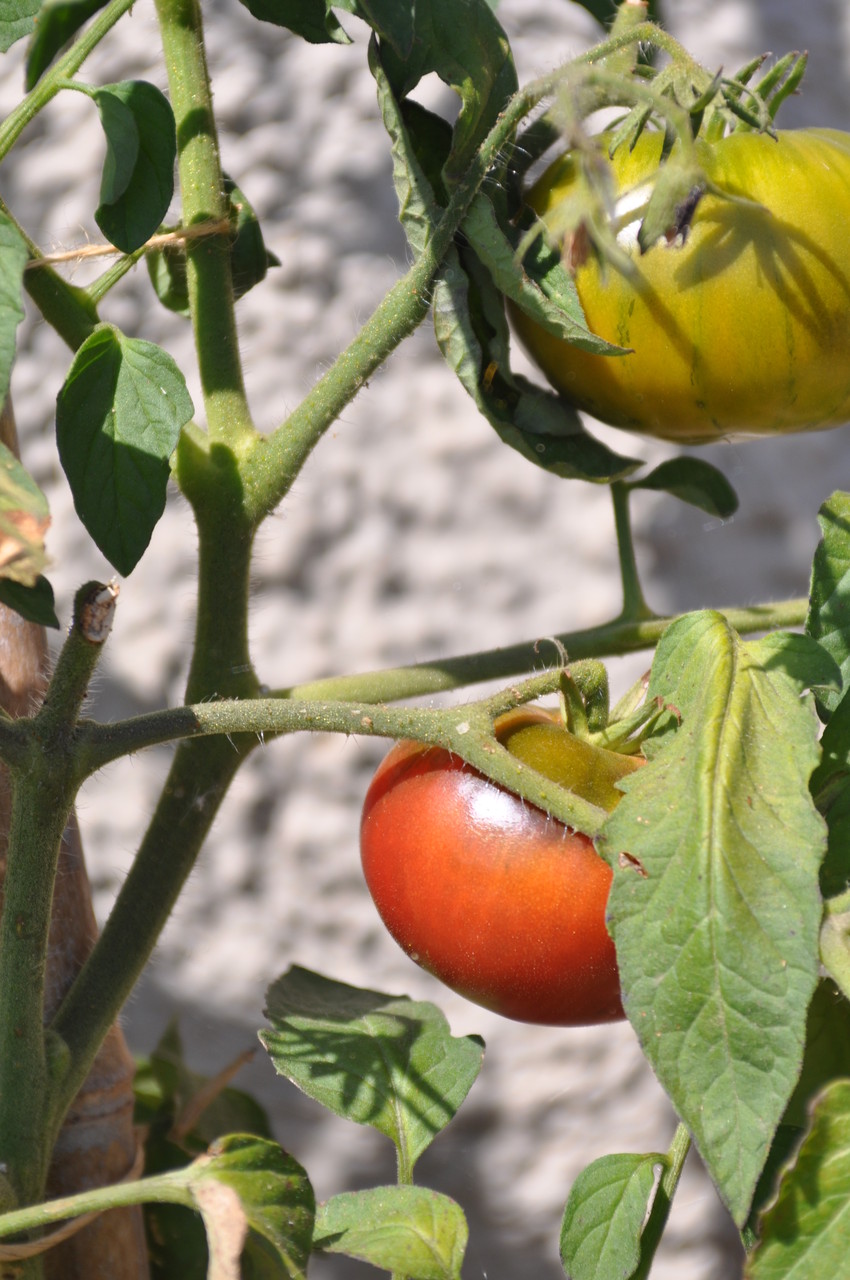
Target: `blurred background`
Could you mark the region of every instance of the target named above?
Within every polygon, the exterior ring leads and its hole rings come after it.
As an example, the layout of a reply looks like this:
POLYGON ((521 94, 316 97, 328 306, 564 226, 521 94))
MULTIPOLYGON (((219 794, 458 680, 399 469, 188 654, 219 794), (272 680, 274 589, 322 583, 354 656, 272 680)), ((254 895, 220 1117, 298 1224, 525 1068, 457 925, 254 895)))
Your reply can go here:
MULTIPOLYGON (((413 966, 382 930, 361 879, 357 843, 359 809, 371 772, 385 749, 381 742, 298 737, 258 750, 239 778, 124 1023, 134 1050, 148 1053, 176 1014, 194 1067, 214 1073, 257 1038, 266 985, 293 962, 347 981, 435 1000, 457 1033, 480 1032, 488 1044, 482 1076, 456 1120, 419 1164, 419 1178, 458 1198, 472 1230, 465 1275, 500 1280, 557 1280, 559 1222, 571 1181, 590 1160, 611 1151, 665 1149, 676 1121, 627 1024, 569 1031, 524 1027, 469 1005, 413 966)), ((261 677, 271 686, 539 638, 606 620, 620 607, 613 524, 607 490, 557 480, 502 447, 440 359, 427 322, 370 383, 314 453, 288 502, 260 536, 255 573, 254 655, 261 677)), ((205 4, 209 56, 225 166, 253 202, 280 267, 238 305, 250 396, 261 428, 273 428, 296 404, 407 265, 388 156, 358 22, 345 18, 353 46, 311 46, 252 19, 235 0, 205 4)), ((699 451, 727 474, 741 496, 741 512, 725 523, 654 494, 636 495, 634 511, 640 561, 650 602, 662 612, 804 595, 822 500, 850 482, 847 429, 771 443, 727 443, 699 451)), ((122 589, 116 626, 92 696, 95 714, 112 719, 180 700, 191 636, 195 539, 187 507, 173 495, 145 559, 122 589)), ((665 0, 665 23, 707 66, 732 71, 759 52, 807 48, 812 58, 802 94, 783 107, 783 126, 848 126, 850 11, 842 0, 665 0)), ((3 170, 3 197, 45 249, 69 248, 91 237, 104 146, 93 104, 79 94, 63 94, 36 120, 3 170)), ((30 314, 12 384, 25 461, 48 494, 54 518, 49 541, 59 617, 66 621, 76 586, 111 573, 77 522, 52 440, 55 397, 71 357, 49 328, 30 314)), ((393 1156, 387 1141, 330 1116, 276 1077, 261 1052, 236 1082, 262 1096, 282 1144, 306 1164, 320 1197, 393 1179, 393 1156)), ((169 764, 165 748, 119 763, 86 786, 79 809, 99 916, 107 914, 169 764)), ((653 1277, 663 1280, 734 1280, 740 1267, 734 1231, 696 1159, 690 1161, 653 1277)), ((502 0, 497 11, 514 48, 522 82, 555 66, 599 37, 593 19, 570 0, 502 0)), ((103 307, 103 318, 170 349, 199 404, 188 323, 160 309, 139 266, 103 307)), ((164 87, 152 0, 140 0, 82 73, 97 84, 139 75, 164 87)), ((0 67, 0 110, 9 110, 21 92, 23 47, 14 46, 0 67)), ((314 1264, 319 1280, 374 1275, 365 1265, 329 1259, 314 1264)), ((655 462, 673 451, 602 430, 617 447, 655 462)), ((611 664, 615 696, 649 664, 639 656, 611 664)), ((428 82, 422 99, 450 113, 451 93, 428 82)))

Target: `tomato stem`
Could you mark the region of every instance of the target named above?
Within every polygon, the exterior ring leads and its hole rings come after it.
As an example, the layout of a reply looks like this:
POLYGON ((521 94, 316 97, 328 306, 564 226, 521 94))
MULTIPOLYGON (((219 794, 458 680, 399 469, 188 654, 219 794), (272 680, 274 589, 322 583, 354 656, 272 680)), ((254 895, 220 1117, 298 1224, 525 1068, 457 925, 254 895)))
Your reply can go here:
POLYGON ((690 1133, 681 1122, 677 1128, 667 1154, 655 1199, 641 1239, 641 1261, 631 1280, 645 1280, 649 1276, 655 1253, 662 1237, 673 1200, 691 1144, 690 1133))
POLYGON ((616 481, 611 484, 611 493, 614 509, 615 524, 623 592, 623 606, 619 620, 648 620, 658 617, 648 605, 645 599, 640 581, 634 546, 629 507, 629 488, 623 481, 616 481))

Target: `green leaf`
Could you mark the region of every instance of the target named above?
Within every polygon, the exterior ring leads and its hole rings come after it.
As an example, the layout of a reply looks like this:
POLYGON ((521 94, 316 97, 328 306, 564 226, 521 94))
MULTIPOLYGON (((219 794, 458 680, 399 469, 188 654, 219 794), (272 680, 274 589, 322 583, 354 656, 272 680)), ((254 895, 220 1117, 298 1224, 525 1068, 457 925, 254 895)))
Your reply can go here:
POLYGON ((48 580, 39 574, 34 584, 28 586, 8 578, 0 579, 0 603, 17 613, 27 621, 43 626, 58 629, 60 625, 55 609, 53 589, 48 580))
POLYGON ((408 95, 424 76, 434 73, 461 97, 461 107, 455 124, 452 150, 444 169, 449 185, 463 175, 476 151, 518 85, 509 43, 491 8, 482 0, 420 0, 413 8, 415 27, 408 54, 400 51, 401 42, 397 40, 383 51, 384 67, 397 97, 408 95))
POLYGON ((640 1262, 642 1229, 654 1199, 658 1181, 658 1172, 666 1163, 665 1155, 653 1154, 614 1154, 596 1160, 579 1174, 570 1192, 561 1228, 560 1250, 563 1266, 570 1280, 601 1280, 615 1276, 628 1280, 640 1262))
MULTIPOLYGON (((88 19, 105 7, 108 0, 46 0, 41 6, 36 5, 33 11, 38 14, 34 35, 28 50, 26 70, 26 90, 31 90, 56 56, 88 19)), ((31 8, 28 2, 22 6, 25 12, 31 8)))
POLYGON ((230 246, 231 271, 235 298, 239 299, 265 278, 270 266, 280 266, 279 259, 267 250, 256 214, 246 195, 229 175, 224 174, 224 189, 228 200, 229 212, 233 225, 233 236, 230 246))
POLYGON ((474 201, 463 224, 463 231, 499 291, 511 299, 525 312, 550 333, 594 354, 611 355, 624 354, 623 350, 596 336, 589 330, 573 279, 564 267, 560 257, 538 236, 520 262, 517 256, 521 235, 500 225, 494 205, 486 193, 480 192, 474 201))
POLYGON ((807 783, 819 757, 813 700, 801 690, 836 677, 832 661, 807 637, 778 634, 743 643, 720 614, 705 612, 687 616, 670 625, 656 651, 647 697, 673 708, 665 732, 645 745, 650 764, 627 779, 625 798, 607 821, 598 847, 614 870, 608 920, 616 945, 627 1013, 661 1082, 692 1134, 726 1205, 739 1225, 747 1220, 756 1183, 801 1067, 807 1008, 818 977, 818 938, 822 909, 817 875, 826 844, 825 826, 810 797, 807 783))
POLYGON ((29 256, 29 251, 18 230, 5 214, 0 213, 0 406, 5 400, 8 392, 12 365, 15 357, 17 328, 23 318, 22 289, 24 272, 29 256))
POLYGON ((182 245, 175 243, 146 252, 145 259, 152 285, 161 303, 170 311, 185 316, 190 316, 190 305, 188 288, 186 254, 182 245))
POLYGON ((826 724, 821 739, 821 761, 810 781, 810 788, 820 810, 825 816, 828 829, 828 842, 827 853, 821 869, 821 889, 825 898, 832 898, 844 893, 850 886, 850 699, 845 695, 838 704, 826 724))
POLYGON ((315 1211, 314 1194, 305 1170, 275 1143, 249 1135, 231 1134, 216 1141, 189 1169, 189 1185, 196 1204, 204 1220, 210 1253, 210 1276, 218 1276, 217 1265, 240 1255, 248 1227, 270 1247, 285 1276, 294 1280, 303 1280, 311 1248, 315 1211))
POLYGON ((350 39, 333 13, 333 8, 349 7, 334 0, 241 0, 252 15, 258 19, 286 28, 311 43, 328 43, 351 44, 350 39))
POLYGON ((5 52, 20 39, 30 34, 35 27, 35 17, 40 7, 40 0, 0 0, 0 52, 5 52))
POLYGON ((95 89, 93 93, 107 141, 107 150, 102 176, 99 206, 95 213, 97 224, 109 241, 125 253, 134 252, 158 229, 173 196, 176 132, 174 117, 169 102, 156 87, 144 81, 125 81, 95 89))
POLYGON ((753 1213, 748 1229, 752 1243, 761 1235, 760 1215, 775 1198, 780 1174, 800 1144, 810 1124, 810 1104, 829 1082, 841 1078, 850 1078, 850 1003, 843 998, 831 980, 821 980, 818 985, 808 1011, 805 1053, 801 1073, 779 1127, 756 1191, 753 1213))
MULTIPOLYGON (((372 38, 369 45, 369 68, 377 84, 379 106, 385 128, 390 138, 393 167, 393 179, 399 203, 399 217, 414 255, 418 258, 427 243, 433 226, 443 212, 435 198, 432 181, 422 168, 413 137, 384 70, 377 42, 372 38)), ((416 110, 421 128, 424 118, 437 119, 413 102, 410 107, 416 110)))
POLYGON ((787 1280, 791 1277, 840 1277, 847 1270, 847 1242, 850 1237, 850 1080, 841 1080, 828 1085, 814 1105, 812 1128, 801 1147, 794 1164, 783 1176, 776 1205, 762 1218, 762 1238, 745 1267, 745 1280, 787 1280))
POLYGON ((629 475, 640 463, 614 453, 586 432, 577 413, 554 394, 510 372, 508 334, 502 298, 489 275, 474 254, 453 248, 448 254, 434 292, 433 310, 436 339, 445 359, 501 439, 529 461, 564 478, 578 478, 603 483, 629 475))
POLYGON ((351 42, 332 10, 338 9, 358 17, 368 24, 374 32, 391 43, 401 57, 409 55, 414 40, 414 0, 242 0, 251 13, 259 19, 284 27, 312 43, 332 43, 347 44, 351 42))
POLYGON ((454 1116, 477 1076, 483 1056, 483 1042, 477 1037, 452 1038, 444 1015, 431 1004, 349 986, 294 966, 268 989, 266 1015, 274 1028, 259 1035, 277 1071, 333 1112, 383 1133, 395 1143, 402 1166, 411 1171, 416 1160, 454 1116))
MULTIPOLYGON (((845 687, 850 683, 850 493, 835 492, 819 510, 822 539, 815 553, 810 588, 810 603, 805 631, 821 644, 839 665, 845 687)), ((836 692, 820 696, 819 708, 824 719, 835 710, 841 695, 836 692)))
POLYGON ((28 588, 34 587, 47 561, 44 539, 50 520, 47 500, 32 478, 11 450, 0 442, 0 580, 7 579, 28 588))
POLYGON ((61 462, 69 480, 77 512, 98 547, 121 575, 129 575, 139 560, 164 509, 170 459, 181 430, 194 412, 182 375, 171 357, 155 344, 128 338, 110 325, 100 325, 78 350, 57 401, 57 438, 61 462))
POLYGON ((411 1280, 459 1280, 468 1234, 465 1217, 459 1205, 448 1197, 426 1188, 411 1186, 392 1186, 339 1194, 318 1207, 314 1239, 314 1249, 330 1253, 340 1253, 360 1259, 380 1269, 411 1280))
POLYGON ((667 492, 685 502, 719 518, 725 519, 734 514, 738 507, 738 498, 728 480, 717 468, 701 459, 684 455, 663 462, 645 476, 630 483, 628 488, 667 492))

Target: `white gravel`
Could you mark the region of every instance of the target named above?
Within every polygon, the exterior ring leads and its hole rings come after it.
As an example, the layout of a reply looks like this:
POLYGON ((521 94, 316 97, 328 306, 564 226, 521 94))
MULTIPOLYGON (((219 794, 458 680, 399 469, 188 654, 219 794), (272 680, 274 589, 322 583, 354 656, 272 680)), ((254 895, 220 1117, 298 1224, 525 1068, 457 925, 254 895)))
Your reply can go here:
MULTIPOLYGON (((559 1218, 572 1179, 587 1162, 608 1151, 664 1149, 675 1120, 627 1025, 567 1032, 514 1025, 454 997, 407 961, 380 927, 360 877, 357 844, 358 807, 382 746, 373 741, 299 738, 258 751, 238 780, 126 1020, 136 1049, 147 1050, 177 1010, 194 1065, 217 1069, 254 1037, 267 983, 294 962, 349 981, 433 999, 445 1009, 456 1033, 481 1032, 489 1045, 481 1079, 455 1122, 420 1164, 420 1178, 457 1196, 470 1216, 469 1276, 499 1280, 555 1280, 559 1218)), ((262 533, 256 562, 253 652, 269 686, 531 639, 607 619, 619 603, 608 492, 551 478, 502 447, 441 362, 426 324, 391 360, 317 449, 285 508, 262 533)), ((208 4, 208 46, 225 163, 260 211, 268 243, 284 264, 238 308, 249 387, 260 425, 275 426, 351 336, 407 261, 362 36, 352 48, 312 47, 253 21, 238 4, 208 4)), ((647 494, 635 502, 640 557, 652 603, 669 610, 803 594, 817 534, 816 507, 833 489, 848 485, 847 431, 770 444, 729 444, 702 451, 729 475, 743 499, 741 513, 726 524, 647 494)), ((174 496, 142 565, 123 586, 117 624, 93 697, 97 714, 113 718, 180 699, 191 631, 195 540, 186 506, 174 496)), ((785 123, 844 124, 850 20, 831 0, 667 0, 671 26, 711 63, 733 68, 761 49, 811 48, 806 95, 786 107, 785 123)), ((93 105, 80 95, 64 94, 48 108, 4 170, 4 198, 46 246, 76 244, 91 234, 102 148, 93 105)), ((29 318, 13 386, 26 460, 49 494, 54 518, 50 544, 60 616, 67 617, 73 590, 86 578, 110 573, 75 517, 51 442, 53 401, 70 356, 44 324, 29 318)), ((271 1109, 280 1140, 308 1165, 320 1196, 393 1178, 385 1141, 328 1116, 280 1081, 260 1058, 244 1075, 271 1109)), ((106 915, 169 762, 164 749, 119 763, 86 787, 80 809, 99 915, 106 915)), ((685 1177, 654 1276, 659 1280, 731 1280, 738 1270, 733 1231, 696 1160, 685 1177)), ((595 29, 585 12, 561 0, 504 0, 499 9, 525 79, 584 47, 595 29)), ((151 0, 142 0, 85 72, 94 82, 144 75, 163 86, 151 0)), ((185 369, 193 366, 188 326, 157 307, 139 268, 104 309, 104 317, 168 347, 185 369)), ((20 47, 2 65, 0 108, 13 104, 20 82, 20 47)), ((319 1278, 375 1274, 363 1265, 324 1261, 314 1267, 319 1278)), ((647 664, 640 658, 613 664, 619 690, 647 664)), ((641 456, 657 460, 671 451, 640 444, 641 456)), ((447 91, 429 86, 432 101, 448 101, 447 91)), ((625 451, 636 442, 608 434, 625 451)))

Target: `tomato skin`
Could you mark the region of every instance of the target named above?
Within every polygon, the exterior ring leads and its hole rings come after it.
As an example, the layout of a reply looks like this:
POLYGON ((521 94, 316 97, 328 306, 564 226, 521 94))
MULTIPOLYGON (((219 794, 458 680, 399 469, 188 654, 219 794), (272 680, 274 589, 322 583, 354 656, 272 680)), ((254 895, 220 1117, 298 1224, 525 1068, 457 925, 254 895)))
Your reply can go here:
MULTIPOLYGON (((761 208, 743 207, 707 193, 698 203, 684 244, 658 243, 641 256, 634 244, 636 222, 620 236, 634 260, 635 275, 629 279, 610 264, 603 270, 593 256, 576 269, 575 282, 591 331, 634 354, 606 357, 588 354, 550 335, 512 308, 513 323, 524 345, 552 384, 577 406, 608 423, 643 434, 690 444, 710 443, 729 435, 769 435, 833 427, 850 418, 850 135, 829 128, 779 132, 776 138, 754 132, 733 133, 713 145, 697 140, 698 155, 709 179, 722 189, 756 202, 761 208)), ((657 169, 662 135, 644 132, 632 153, 622 146, 612 159, 619 193, 640 189, 657 169)), ((528 201, 545 221, 557 223, 557 207, 574 182, 574 167, 568 155, 555 162, 529 192, 528 201)))
MULTIPOLYGON (((614 946, 605 926, 605 911, 612 874, 587 837, 573 831, 489 781, 444 749, 403 741, 390 751, 375 775, 366 796, 361 827, 361 856, 366 881, 385 926, 411 959, 465 997, 511 1019, 542 1024, 576 1026, 623 1019, 614 946)), ((551 727, 552 716, 544 712, 540 728, 551 727)), ((637 766, 627 759, 622 773, 637 766)))

